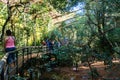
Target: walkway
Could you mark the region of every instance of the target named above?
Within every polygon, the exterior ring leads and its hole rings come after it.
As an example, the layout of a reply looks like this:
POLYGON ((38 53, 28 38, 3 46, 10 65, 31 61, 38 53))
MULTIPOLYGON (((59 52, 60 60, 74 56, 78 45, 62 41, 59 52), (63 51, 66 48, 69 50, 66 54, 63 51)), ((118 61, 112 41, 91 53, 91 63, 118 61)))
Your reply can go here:
MULTIPOLYGON (((12 52, 6 53, 6 55, 1 59, 0 64, 0 80, 8 80, 10 76, 14 74, 19 72, 19 68, 24 65, 25 62, 29 59, 36 57, 40 57, 41 54, 45 54, 47 52, 47 48, 44 46, 28 46, 30 47, 25 47, 17 50, 13 52, 17 55, 16 56, 16 60, 17 59, 15 63, 16 63, 15 66, 11 66, 11 68, 10 70, 10 67, 7 63, 6 65, 6 60, 9 54, 12 53, 14 53, 12 52)), ((14 63, 10 64, 12 65, 14 63)))

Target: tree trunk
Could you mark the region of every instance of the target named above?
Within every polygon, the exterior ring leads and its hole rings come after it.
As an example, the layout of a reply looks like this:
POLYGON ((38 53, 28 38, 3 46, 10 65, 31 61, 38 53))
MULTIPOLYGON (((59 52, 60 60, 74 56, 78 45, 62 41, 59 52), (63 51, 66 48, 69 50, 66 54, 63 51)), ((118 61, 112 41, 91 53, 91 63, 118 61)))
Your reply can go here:
POLYGON ((2 32, 0 40, 2 43, 3 39, 5 30, 5 28, 10 19, 12 15, 11 12, 11 8, 9 4, 9 0, 7 3, 7 10, 8 16, 3 26, 2 27, 2 32))

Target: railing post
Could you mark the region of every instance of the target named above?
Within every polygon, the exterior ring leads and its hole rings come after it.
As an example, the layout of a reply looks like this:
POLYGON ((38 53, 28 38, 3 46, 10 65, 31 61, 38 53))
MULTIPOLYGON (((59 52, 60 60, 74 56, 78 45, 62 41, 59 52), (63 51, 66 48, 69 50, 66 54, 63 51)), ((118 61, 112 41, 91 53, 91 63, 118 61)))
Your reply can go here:
POLYGON ((24 67, 24 55, 25 49, 23 47, 22 52, 22 64, 24 67))
POLYGON ((0 80, 4 80, 4 69, 2 69, 1 76, 0 75, 0 80))
POLYGON ((42 47, 40 46, 36 47, 38 48, 38 52, 37 56, 38 58, 42 49, 42 47))
POLYGON ((4 62, 2 61, 0 61, 0 80, 4 80, 4 62))
POLYGON ((32 58, 32 48, 30 48, 30 58, 32 58))
POLYGON ((29 47, 27 47, 27 61, 29 58, 29 47))
POLYGON ((18 73, 18 68, 19 70, 18 63, 18 51, 14 52, 16 53, 16 73, 18 73))

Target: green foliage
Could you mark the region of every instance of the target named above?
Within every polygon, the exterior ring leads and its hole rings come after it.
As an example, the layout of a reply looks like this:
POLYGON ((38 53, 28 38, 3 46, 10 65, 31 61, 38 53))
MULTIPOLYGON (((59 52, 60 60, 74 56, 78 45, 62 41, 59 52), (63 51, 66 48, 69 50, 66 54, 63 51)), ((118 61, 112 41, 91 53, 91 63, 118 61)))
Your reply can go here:
POLYGON ((116 28, 113 30, 109 32, 108 33, 108 38, 111 40, 109 41, 115 42, 119 42, 120 38, 119 36, 120 32, 120 28, 118 28, 120 27, 116 28))
POLYGON ((46 12, 48 9, 46 4, 44 3, 40 3, 42 4, 38 3, 36 4, 31 4, 30 7, 30 14, 33 14, 37 12, 42 13, 42 12, 46 12))
POLYGON ((58 1, 54 0, 48 0, 50 3, 55 9, 64 11, 67 3, 67 0, 56 0, 58 1))
POLYGON ((27 79, 20 76, 16 75, 13 76, 9 79, 12 80, 25 80, 27 79))
POLYGON ((72 66, 73 64, 73 60, 71 56, 71 51, 68 51, 71 49, 64 46, 62 47, 58 48, 60 49, 55 49, 54 52, 55 56, 56 55, 59 67, 60 66, 72 66))
MULTIPOLYGON (((115 53, 115 50, 118 54, 120 52, 119 49, 119 45, 116 46, 115 43, 117 43, 118 44, 120 40, 119 36, 120 32, 120 28, 118 28, 119 24, 118 24, 120 20, 118 16, 120 11, 119 6, 120 8, 120 0, 93 0, 44 0, 43 2, 39 3, 30 3, 30 5, 26 4, 20 4, 20 6, 15 6, 11 9, 12 13, 12 17, 6 26, 7 28, 5 29, 12 29, 15 34, 17 40, 17 44, 20 46, 27 45, 40 45, 40 40, 44 40, 47 37, 53 40, 57 38, 58 39, 62 42, 65 38, 67 38, 69 42, 69 46, 63 46, 59 49, 56 49, 56 50, 55 54, 59 56, 57 56, 62 65, 66 64, 70 61, 71 61, 70 65, 74 63, 71 63, 75 61, 78 62, 81 58, 85 60, 82 61, 86 61, 88 57, 94 55, 100 56, 102 56, 97 54, 103 54, 115 53), (83 3, 85 14, 81 16, 81 15, 78 14, 74 16, 74 17, 64 21, 58 25, 59 26, 55 25, 53 26, 57 27, 52 30, 54 31, 48 32, 48 25, 52 18, 51 14, 50 13, 56 9, 58 12, 67 12, 66 9, 68 9, 68 12, 71 7, 75 7, 78 3, 83 3), (95 53, 90 53, 88 47, 88 52, 83 50, 81 51, 77 49, 85 48, 83 47, 87 45, 91 46, 90 50, 94 50, 97 52, 95 53), (108 40, 108 44, 104 44, 104 40, 106 42, 108 40), (31 43, 28 44, 28 43, 30 39, 31 39, 31 43), (81 56, 81 52, 85 54, 81 56), (110 48, 110 43, 112 46, 112 48, 110 48), (113 51, 111 53, 110 49, 111 50, 113 51)), ((7 14, 7 6, 1 3, 0 4, 0 27, 0 31, 2 31, 2 27, 8 15, 7 14)), ((28 0, 22 0, 23 3, 30 1, 28 0)), ((105 56, 103 60, 108 58, 105 58, 111 55, 105 55, 105 56)), ((59 17, 58 14, 57 17, 59 17)))

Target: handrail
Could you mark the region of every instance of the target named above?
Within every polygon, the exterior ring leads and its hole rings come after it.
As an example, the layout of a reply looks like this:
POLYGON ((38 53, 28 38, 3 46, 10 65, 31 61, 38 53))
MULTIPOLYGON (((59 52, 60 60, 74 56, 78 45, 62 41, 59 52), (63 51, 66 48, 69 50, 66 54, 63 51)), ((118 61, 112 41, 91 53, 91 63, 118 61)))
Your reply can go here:
POLYGON ((0 61, 0 80, 9 80, 10 76, 10 75, 14 73, 14 74, 19 72, 19 69, 21 65, 24 65, 26 59, 25 58, 26 55, 27 59, 27 60, 33 57, 31 55, 34 53, 38 53, 43 54, 44 52, 42 51, 46 50, 46 48, 45 50, 46 46, 25 46, 27 47, 23 47, 18 49, 17 50, 6 53, 2 59, 0 61), (15 66, 12 71, 10 71, 9 66, 6 62, 7 60, 8 55, 11 53, 13 53, 14 52, 16 56, 16 59, 15 64, 16 62, 15 66), (43 53, 40 53, 41 52, 43 53))

